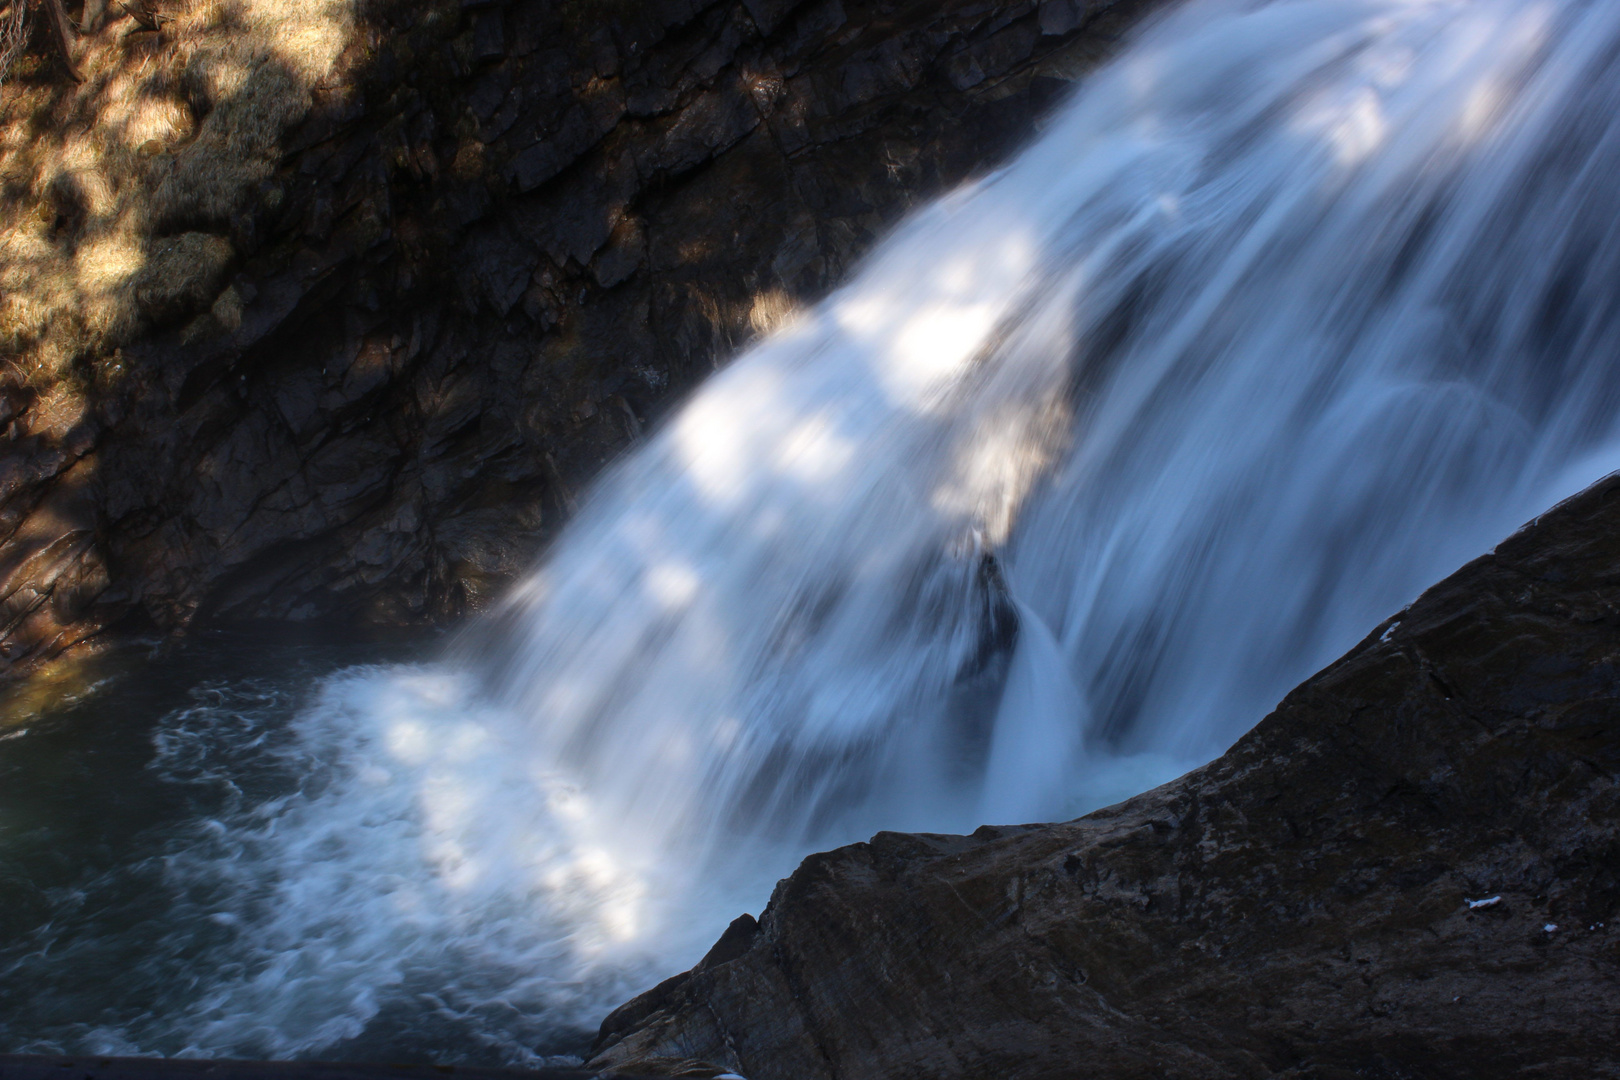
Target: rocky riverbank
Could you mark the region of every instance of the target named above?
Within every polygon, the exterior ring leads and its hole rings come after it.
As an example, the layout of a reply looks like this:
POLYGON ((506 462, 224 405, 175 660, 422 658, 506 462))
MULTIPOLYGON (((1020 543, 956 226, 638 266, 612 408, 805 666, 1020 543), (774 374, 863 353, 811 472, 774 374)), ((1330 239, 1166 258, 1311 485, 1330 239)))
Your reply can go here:
POLYGON ((0 207, 6 222, 0 277, 0 679, 112 630, 167 632, 198 620, 321 619, 396 626, 450 619, 475 606, 530 561, 573 505, 581 485, 677 397, 749 338, 826 290, 910 204, 991 165, 1026 138, 1044 109, 1150 5, 1144 0, 961 0, 931 5, 882 0, 440 0, 425 4, 336 0, 177 0, 155 34, 119 12, 73 46, 83 84, 70 83, 47 50, 16 64, 1 92, 0 207))
POLYGON ((961 1077, 1074 1078, 1620 1077, 1620 680, 1620 475, 1563 504, 1434 588, 1296 691, 1222 758, 1170 784, 1068 824, 981 829, 970 836, 880 834, 868 842, 813 856, 778 886, 761 919, 740 918, 705 960, 608 1016, 591 1067, 696 1075, 728 1068, 755 1080, 961 1077))

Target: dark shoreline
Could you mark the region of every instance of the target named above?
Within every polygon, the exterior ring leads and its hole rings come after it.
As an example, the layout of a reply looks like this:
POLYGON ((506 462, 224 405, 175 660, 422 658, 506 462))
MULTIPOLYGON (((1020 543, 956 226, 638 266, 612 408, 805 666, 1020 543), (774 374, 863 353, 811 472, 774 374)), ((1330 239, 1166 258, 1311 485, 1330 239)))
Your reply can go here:
POLYGON ((251 1061, 215 1059, 181 1059, 134 1057, 0 1055, 0 1080, 638 1080, 641 1074, 570 1068, 528 1070, 466 1066, 363 1063, 251 1061))

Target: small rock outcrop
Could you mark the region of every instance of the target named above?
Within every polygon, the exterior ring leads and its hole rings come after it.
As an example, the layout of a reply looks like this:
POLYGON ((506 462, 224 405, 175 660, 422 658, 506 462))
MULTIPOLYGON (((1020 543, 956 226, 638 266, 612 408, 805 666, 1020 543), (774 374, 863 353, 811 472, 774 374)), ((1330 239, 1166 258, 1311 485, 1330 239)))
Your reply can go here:
POLYGON ((394 625, 457 617, 524 567, 571 508, 580 485, 734 348, 826 289, 912 203, 993 164, 1027 137, 1044 109, 1105 52, 1149 0, 965 0, 920 4, 889 0, 158 0, 173 18, 150 31, 118 7, 69 49, 85 82, 71 84, 48 52, 14 66, 0 94, 0 535, 0 679, 112 627, 164 631, 198 620, 323 619, 394 625))
POLYGON ((605 1022, 592 1066, 677 1074, 697 1060, 760 1080, 892 1078, 1233 1078, 1620 1077, 1620 484, 1618 474, 1560 506, 1434 588, 1292 694, 1222 758, 1166 786, 1067 824, 982 829, 970 836, 880 834, 868 842, 813 856, 778 886, 759 922, 737 923, 705 963, 621 1008, 605 1022))

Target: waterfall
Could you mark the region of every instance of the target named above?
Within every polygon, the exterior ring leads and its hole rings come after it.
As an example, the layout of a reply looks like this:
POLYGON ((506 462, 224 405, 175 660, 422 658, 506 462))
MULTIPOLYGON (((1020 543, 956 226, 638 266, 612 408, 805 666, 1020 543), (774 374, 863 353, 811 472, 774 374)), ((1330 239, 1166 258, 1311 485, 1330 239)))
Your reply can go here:
POLYGON ((800 846, 885 825, 952 828, 1062 816, 1090 800, 1076 778, 1100 759, 1142 753, 1190 763, 1218 753, 1302 677, 1533 510, 1561 469, 1612 435, 1620 392, 1615 313, 1620 13, 1594 2, 1293 2, 1191 4, 1095 79, 1018 161, 914 216, 843 290, 713 378, 649 444, 614 469, 548 557, 465 649, 540 759, 576 777, 623 830, 662 849, 768 834, 800 846))
MULTIPOLYGON (((175 856, 168 871, 230 935, 202 988, 159 1019, 83 1037, 98 1046, 279 1056, 323 1053, 412 1001, 510 1060, 690 962, 738 910, 760 910, 772 880, 808 851, 889 828, 943 831, 1071 816, 1162 781, 1221 752, 1290 689, 1436 580, 1620 459, 1620 6, 1595 0, 1192 0, 1154 24, 1055 113, 1018 159, 911 216, 840 290, 717 372, 663 427, 607 472, 534 572, 437 664, 351 670, 329 680, 275 752, 323 783, 246 809, 175 856)), ((195 729, 183 728, 160 752, 159 768, 181 768, 195 729)))

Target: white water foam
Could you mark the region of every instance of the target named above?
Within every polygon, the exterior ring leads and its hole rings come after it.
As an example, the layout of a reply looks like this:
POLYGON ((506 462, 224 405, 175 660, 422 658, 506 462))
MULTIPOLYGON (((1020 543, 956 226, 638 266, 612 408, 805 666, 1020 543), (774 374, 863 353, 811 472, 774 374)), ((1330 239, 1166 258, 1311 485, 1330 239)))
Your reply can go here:
POLYGON ((1015 163, 912 217, 845 288, 719 373, 646 445, 611 469, 540 567, 441 667, 352 671, 329 681, 288 744, 325 782, 244 811, 168 871, 221 897, 205 917, 234 922, 226 957, 169 1025, 191 1052, 318 1056, 404 1001, 462 1018, 505 1060, 530 1061, 543 1032, 591 1022, 618 998, 684 966, 803 852, 886 828, 969 829, 983 821, 1050 820, 1128 795, 1216 755, 1291 687, 1434 581, 1554 500, 1614 467, 1619 396, 1620 6, 1573 0, 1204 0, 1183 6, 1098 74, 1015 163))

